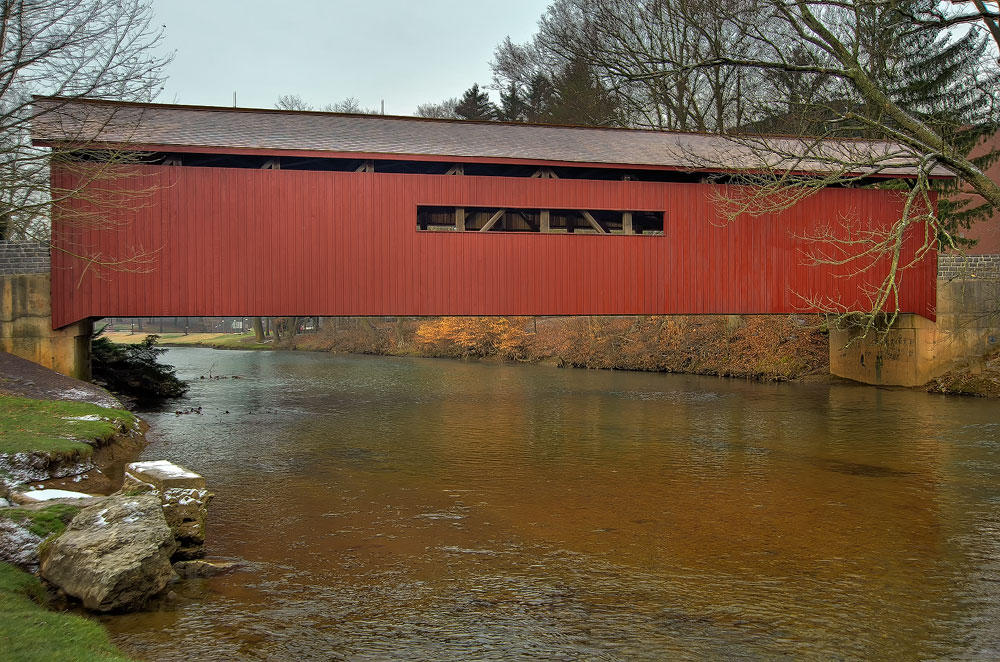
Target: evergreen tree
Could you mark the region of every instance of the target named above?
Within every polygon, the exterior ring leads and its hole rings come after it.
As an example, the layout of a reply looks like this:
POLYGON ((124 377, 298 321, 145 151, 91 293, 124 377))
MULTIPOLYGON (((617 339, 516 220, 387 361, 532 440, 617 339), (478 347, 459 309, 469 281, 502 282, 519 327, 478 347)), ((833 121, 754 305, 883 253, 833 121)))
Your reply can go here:
MULTIPOLYGON (((884 62, 872 63, 878 80, 894 103, 921 121, 944 139, 957 154, 968 155, 978 145, 998 131, 997 107, 1000 73, 995 66, 983 66, 994 57, 990 40, 980 32, 970 30, 963 33, 933 25, 914 25, 912 17, 923 10, 918 2, 899 2, 891 11, 871 12, 869 33, 874 42, 869 48, 873 52, 885 52, 884 62)), ((958 232, 998 211, 989 204, 970 204, 969 200, 941 197, 939 201, 939 216, 943 232, 939 238, 943 248, 951 244, 966 245, 971 242, 958 236, 958 232)), ((986 150, 982 155, 969 159, 979 168, 984 171, 1000 158, 1000 150, 986 150)), ((877 118, 882 125, 891 129, 898 128, 884 110, 869 105, 864 116, 877 118)), ((961 187, 961 180, 942 180, 933 185, 941 193, 953 193, 961 187)))
POLYGON ((552 103, 545 114, 547 121, 559 124, 573 124, 591 126, 621 126, 623 122, 623 115, 617 101, 602 84, 586 61, 581 58, 574 58, 566 64, 553 81, 552 103))
POLYGON ((537 73, 529 80, 524 93, 524 103, 525 121, 532 122, 549 122, 550 113, 556 94, 555 88, 550 78, 543 73, 537 73))
POLYGON ((498 116, 502 121, 511 122, 519 122, 526 121, 525 104, 521 97, 521 92, 516 83, 511 81, 506 89, 501 89, 500 94, 500 98, 501 102, 498 111, 498 116))
POLYGON ((473 86, 466 91, 455 108, 455 113, 458 118, 469 120, 493 120, 497 119, 499 112, 495 104, 490 101, 488 94, 480 90, 478 84, 473 84, 473 86))

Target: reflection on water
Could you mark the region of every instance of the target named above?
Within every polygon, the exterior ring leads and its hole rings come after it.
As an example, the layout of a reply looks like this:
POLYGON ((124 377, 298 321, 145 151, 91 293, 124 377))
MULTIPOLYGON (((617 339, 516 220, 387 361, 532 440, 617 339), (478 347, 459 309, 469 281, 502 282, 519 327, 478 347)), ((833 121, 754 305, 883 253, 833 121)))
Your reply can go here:
POLYGON ((159 611, 105 618, 117 643, 133 655, 155 660, 267 660, 517 658, 571 659, 997 657, 1000 652, 1000 410, 996 403, 847 385, 771 385, 685 376, 498 366, 433 360, 339 357, 329 355, 174 349, 166 356, 193 385, 187 400, 204 414, 153 413, 148 458, 168 458, 205 474, 216 496, 210 511, 208 553, 251 561, 248 572, 181 584, 175 605, 159 611))

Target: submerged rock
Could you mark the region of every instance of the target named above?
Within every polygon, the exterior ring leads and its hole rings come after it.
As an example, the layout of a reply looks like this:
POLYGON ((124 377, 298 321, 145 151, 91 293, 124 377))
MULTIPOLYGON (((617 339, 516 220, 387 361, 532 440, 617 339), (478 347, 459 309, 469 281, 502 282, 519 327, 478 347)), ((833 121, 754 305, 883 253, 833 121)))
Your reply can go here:
POLYGON ((40 574, 45 579, 81 601, 87 609, 105 612, 139 608, 152 596, 163 590, 176 576, 169 561, 176 547, 174 536, 164 517, 159 498, 153 495, 124 496, 116 495, 83 510, 74 518, 63 534, 43 546, 40 552, 40 574))
POLYGON ((207 578, 225 574, 244 567, 246 563, 238 561, 216 559, 197 559, 193 560, 179 561, 174 564, 174 569, 182 579, 201 578, 207 578))

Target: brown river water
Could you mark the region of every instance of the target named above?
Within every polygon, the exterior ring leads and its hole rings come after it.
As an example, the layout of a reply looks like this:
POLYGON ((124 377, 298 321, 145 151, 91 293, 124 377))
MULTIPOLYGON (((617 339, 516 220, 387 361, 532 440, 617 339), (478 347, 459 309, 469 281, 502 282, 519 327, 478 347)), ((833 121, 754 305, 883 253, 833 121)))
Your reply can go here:
POLYGON ((250 352, 184 348, 164 355, 193 386, 176 410, 200 405, 201 414, 145 413, 152 428, 144 459, 167 458, 204 474, 216 496, 210 508, 208 552, 249 562, 246 569, 226 576, 179 583, 175 600, 154 611, 103 618, 115 642, 130 655, 151 660, 390 660, 506 659, 587 660, 732 659, 989 659, 1000 655, 1000 403, 844 384, 763 384, 701 377, 288 352, 250 352))

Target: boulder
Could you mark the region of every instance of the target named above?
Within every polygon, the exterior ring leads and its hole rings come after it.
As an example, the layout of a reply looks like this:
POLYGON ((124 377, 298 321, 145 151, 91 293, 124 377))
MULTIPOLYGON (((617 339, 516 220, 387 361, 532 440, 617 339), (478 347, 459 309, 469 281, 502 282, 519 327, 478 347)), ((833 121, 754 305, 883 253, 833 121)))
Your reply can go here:
POLYGON ((104 612, 138 609, 152 596, 163 590, 176 576, 169 561, 176 547, 174 536, 164 517, 159 498, 154 495, 123 496, 115 495, 98 504, 84 508, 71 522, 63 534, 42 546, 40 553, 40 573, 43 578, 82 602, 87 609, 104 612))
POLYGON ((204 556, 204 548, 207 507, 212 495, 206 488, 205 477, 165 460, 130 463, 126 469, 122 492, 147 491, 159 495, 167 522, 174 534, 179 546, 174 555, 174 560, 189 560, 204 556))

